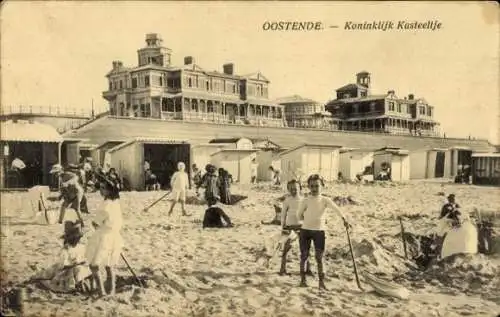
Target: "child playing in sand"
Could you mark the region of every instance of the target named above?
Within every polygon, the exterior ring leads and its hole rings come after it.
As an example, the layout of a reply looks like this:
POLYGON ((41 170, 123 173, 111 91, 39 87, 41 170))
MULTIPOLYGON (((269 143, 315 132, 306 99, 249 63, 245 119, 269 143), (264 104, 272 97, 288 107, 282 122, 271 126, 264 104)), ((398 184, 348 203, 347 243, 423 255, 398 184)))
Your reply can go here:
POLYGON ((203 223, 203 228, 223 228, 234 227, 229 217, 217 203, 217 201, 215 198, 211 198, 208 202, 209 208, 205 212, 203 223))
POLYGON ((86 198, 84 193, 84 189, 79 182, 79 178, 77 174, 70 172, 64 171, 61 165, 56 164, 49 173, 59 175, 61 183, 59 200, 63 200, 60 208, 59 217, 59 223, 62 224, 64 219, 66 208, 71 207, 74 209, 81 224, 84 228, 84 224, 82 216, 81 211, 88 212, 88 210, 86 202, 86 198))
POLYGON ((80 226, 77 222, 65 221, 64 235, 60 237, 63 239, 63 247, 60 254, 60 261, 48 269, 35 276, 33 280, 37 280, 42 279, 41 283, 50 290, 56 292, 69 292, 76 290, 82 292, 88 290, 90 286, 85 284, 85 280, 92 275, 85 261, 85 246, 79 243, 83 235, 80 226))
POLYGON ((113 268, 118 262, 123 245, 123 239, 120 232, 123 222, 120 204, 119 185, 119 181, 111 175, 110 177, 99 173, 97 176, 100 182, 100 192, 104 199, 104 209, 98 213, 92 224, 96 230, 89 240, 87 246, 86 255, 94 280, 98 286, 99 294, 102 296, 106 294, 105 285, 99 270, 103 265, 107 273, 106 285, 108 289, 108 294, 114 295, 116 286, 116 279, 113 268))
POLYGON ((311 242, 314 242, 315 253, 318 269, 319 285, 320 289, 326 289, 324 282, 323 259, 324 249, 325 251, 326 210, 330 209, 336 212, 343 219, 345 227, 349 225, 339 207, 328 197, 321 195, 321 188, 322 183, 321 178, 317 173, 309 177, 307 181, 310 191, 310 195, 303 200, 298 212, 298 219, 303 221, 299 236, 300 252, 300 263, 301 287, 307 287, 306 280, 306 265, 309 255, 311 242))
MULTIPOLYGON (((301 186, 296 180, 292 180, 287 183, 288 195, 286 195, 283 205, 281 215, 282 235, 290 235, 293 230, 296 234, 300 234, 301 225, 297 216, 298 211, 303 199, 301 195, 301 186)), ((293 240, 288 238, 284 244, 279 275, 287 275, 286 266, 286 258, 288 253, 291 249, 293 240)), ((312 274, 309 267, 309 263, 307 260, 306 265, 306 274, 312 274)))
POLYGON ((186 212, 185 207, 186 195, 189 185, 189 180, 188 175, 185 171, 185 165, 183 162, 179 162, 177 166, 178 170, 174 173, 171 179, 172 197, 173 195, 172 203, 169 210, 168 215, 169 216, 171 215, 175 206, 177 202, 181 202, 182 212, 182 216, 190 216, 186 212))

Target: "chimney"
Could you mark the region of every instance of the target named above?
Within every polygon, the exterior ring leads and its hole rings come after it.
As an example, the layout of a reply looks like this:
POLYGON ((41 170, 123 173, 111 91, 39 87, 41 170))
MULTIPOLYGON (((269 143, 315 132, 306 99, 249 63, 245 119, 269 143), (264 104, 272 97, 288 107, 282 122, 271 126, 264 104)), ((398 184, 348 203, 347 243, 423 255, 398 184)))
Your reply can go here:
POLYGON ((123 62, 121 61, 114 61, 112 62, 113 68, 114 69, 118 69, 122 67, 123 67, 123 62))
POLYGON ((224 74, 230 75, 234 75, 234 64, 232 63, 228 63, 223 65, 223 70, 224 74))
POLYGON ((409 100, 414 100, 414 95, 413 94, 409 94, 408 97, 409 100))
POLYGON ((187 56, 185 57, 184 58, 184 65, 189 65, 194 64, 194 58, 191 56, 187 56))

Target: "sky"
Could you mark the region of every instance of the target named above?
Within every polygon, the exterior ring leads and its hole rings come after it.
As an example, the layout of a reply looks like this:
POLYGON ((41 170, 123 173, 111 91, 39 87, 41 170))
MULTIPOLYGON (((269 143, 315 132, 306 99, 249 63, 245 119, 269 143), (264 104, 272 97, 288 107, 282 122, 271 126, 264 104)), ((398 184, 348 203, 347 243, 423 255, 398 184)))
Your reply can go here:
POLYGON ((108 86, 105 75, 111 68, 113 60, 122 60, 126 66, 137 66, 137 50, 145 45, 145 33, 160 33, 165 46, 172 49, 172 64, 181 66, 184 56, 192 56, 203 69, 222 71, 223 63, 234 62, 236 74, 244 74, 259 71, 271 81, 269 92, 272 99, 296 94, 322 102, 334 98, 336 88, 355 81, 355 74, 363 69, 371 73, 371 93, 382 94, 394 89, 398 98, 413 93, 435 107, 435 116, 447 136, 486 138, 495 143, 500 144, 500 96, 499 67, 500 9, 493 3, 454 3, 396 2, 392 3, 286 2, 132 2, 21 2, 5 1, 1 7, 1 107, 21 105, 53 106, 91 109, 92 99, 97 109, 108 107, 101 94, 108 86), (443 28, 436 31, 360 31, 344 30, 347 21, 361 22, 374 20, 409 21, 438 20, 443 28), (337 25, 341 27, 308 32, 264 31, 262 27, 265 21, 320 21, 324 26, 337 25))

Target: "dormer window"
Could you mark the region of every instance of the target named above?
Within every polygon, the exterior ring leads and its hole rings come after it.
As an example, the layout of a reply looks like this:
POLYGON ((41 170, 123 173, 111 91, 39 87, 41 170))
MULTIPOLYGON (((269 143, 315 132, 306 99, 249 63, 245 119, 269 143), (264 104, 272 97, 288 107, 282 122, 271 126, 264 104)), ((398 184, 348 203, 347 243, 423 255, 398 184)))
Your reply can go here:
POLYGON ((393 111, 395 110, 395 106, 394 102, 390 102, 388 103, 389 109, 389 111, 393 111))
POLYGON ((344 93, 346 94, 343 94, 342 98, 344 99, 351 98, 351 95, 348 93, 344 93))

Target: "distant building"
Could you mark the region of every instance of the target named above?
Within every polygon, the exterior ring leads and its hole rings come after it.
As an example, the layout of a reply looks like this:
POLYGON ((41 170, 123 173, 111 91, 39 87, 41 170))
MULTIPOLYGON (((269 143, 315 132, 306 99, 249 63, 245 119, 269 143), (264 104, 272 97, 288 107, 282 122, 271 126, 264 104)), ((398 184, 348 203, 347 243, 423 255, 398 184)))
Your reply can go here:
POLYGON ((408 97, 399 98, 392 89, 385 94, 372 95, 370 92, 370 73, 363 71, 356 74, 357 80, 355 84, 349 84, 336 90, 336 99, 330 101, 325 105, 326 110, 332 113, 333 118, 340 119, 339 129, 351 131, 371 131, 389 133, 420 135, 430 136, 437 134, 436 127, 440 124, 433 119, 434 115, 434 107, 430 105, 422 98, 415 98, 413 94, 409 94, 408 97))
POLYGON ((171 50, 162 45, 162 39, 155 33, 146 35, 146 47, 138 49, 138 67, 125 67, 121 61, 113 61, 113 68, 106 76, 109 81, 108 91, 103 92, 103 96, 109 103, 111 115, 121 116, 211 122, 271 126, 284 126, 283 106, 270 102, 268 92, 270 82, 264 75, 259 72, 247 75, 236 75, 234 63, 223 64, 223 72, 205 70, 195 63, 194 58, 190 56, 184 57, 184 65, 177 67, 171 65, 171 50))
POLYGON ((296 95, 280 98, 274 102, 284 106, 284 111, 286 122, 288 127, 313 128, 332 128, 337 129, 339 120, 332 119, 331 113, 327 112, 324 105, 316 101, 296 95))

